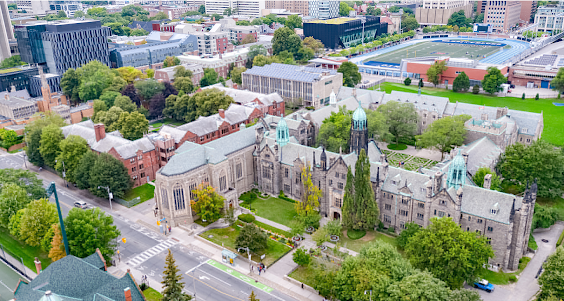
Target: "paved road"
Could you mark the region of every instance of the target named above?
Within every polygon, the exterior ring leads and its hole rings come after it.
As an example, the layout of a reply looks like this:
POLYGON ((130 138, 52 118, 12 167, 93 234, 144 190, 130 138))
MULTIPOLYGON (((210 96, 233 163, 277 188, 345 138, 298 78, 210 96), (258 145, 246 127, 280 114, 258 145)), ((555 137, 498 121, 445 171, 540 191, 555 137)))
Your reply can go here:
MULTIPOLYGON (((184 275, 185 290, 192 294, 196 291, 198 300, 205 301, 214 301, 235 300, 246 301, 252 289, 260 300, 297 301, 288 296, 250 280, 236 271, 221 269, 210 264, 209 259, 201 254, 189 250, 174 240, 165 238, 149 229, 115 212, 110 212, 109 201, 92 196, 86 198, 83 191, 70 189, 58 184, 57 190, 62 212, 65 217, 74 206, 74 202, 80 200, 85 201, 89 204, 89 208, 98 207, 114 217, 114 223, 121 232, 121 237, 127 237, 127 243, 119 242, 120 260, 126 262, 128 268, 139 271, 154 279, 161 281, 165 263, 165 258, 169 248, 173 253, 177 264, 183 273, 190 272, 184 275)), ((20 168, 24 167, 23 153, 11 154, 0 154, 0 168, 20 168)), ((46 188, 50 184, 54 175, 44 170, 38 173, 38 178, 42 179, 46 188)), ((154 287, 160 287, 160 284, 148 283, 154 287)), ((143 212, 151 209, 141 208, 143 212)), ((50 197, 53 202, 54 197, 50 197)))

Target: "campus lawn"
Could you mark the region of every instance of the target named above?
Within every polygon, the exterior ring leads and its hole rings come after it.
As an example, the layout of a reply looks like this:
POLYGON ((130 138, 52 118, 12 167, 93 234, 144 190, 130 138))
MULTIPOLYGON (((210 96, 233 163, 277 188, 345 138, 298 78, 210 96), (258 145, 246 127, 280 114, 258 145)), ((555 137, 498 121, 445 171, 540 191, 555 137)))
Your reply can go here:
POLYGON ((558 213, 559 217, 559 220, 564 220, 564 199, 560 197, 555 199, 550 199, 546 198, 538 197, 536 203, 540 205, 547 206, 555 208, 558 213))
POLYGON ((144 295, 147 301, 161 301, 163 297, 163 295, 154 289, 150 287, 144 291, 143 292, 144 295))
MULTIPOLYGON (((226 248, 236 253, 235 244, 236 237, 239 235, 240 229, 236 224, 226 228, 209 230, 201 234, 202 237, 208 240, 226 248), (207 237, 212 234, 212 237, 207 237)), ((252 260, 256 262, 261 262, 260 255, 265 254, 265 259, 261 261, 268 266, 292 249, 283 243, 277 242, 269 238, 267 241, 267 249, 258 255, 252 255, 252 260)))
POLYGON ((345 229, 340 237, 340 241, 341 246, 353 251, 359 252, 362 247, 374 241, 379 240, 389 243, 397 248, 398 247, 397 238, 375 231, 371 230, 366 231, 366 235, 358 239, 354 240, 350 239, 346 233, 345 229))
POLYGON ((295 270, 291 273, 288 276, 305 284, 313 287, 314 278, 317 270, 323 269, 324 270, 330 269, 331 270, 338 270, 338 265, 328 262, 316 257, 312 257, 311 263, 307 266, 300 266, 295 270))
MULTIPOLYGON (((503 107, 507 106, 509 109, 525 111, 538 113, 543 112, 544 129, 543 128, 542 138, 551 143, 558 145, 564 145, 564 131, 561 126, 562 116, 564 116, 564 107, 553 106, 552 102, 564 102, 564 100, 558 99, 541 99, 537 100, 531 99, 527 99, 523 100, 519 97, 500 97, 483 94, 472 94, 471 92, 461 93, 456 93, 451 90, 447 90, 439 88, 425 87, 422 90, 422 94, 449 98, 450 102, 459 102, 496 107, 503 107)), ((391 94, 392 90, 417 93, 418 89, 417 83, 410 86, 398 83, 381 83, 381 90, 391 94)), ((376 86, 370 89, 375 89, 379 86, 376 86)))
POLYGON ((256 215, 280 224, 290 227, 290 223, 294 218, 297 214, 294 207, 294 203, 278 198, 273 197, 269 197, 266 199, 260 198, 262 197, 258 197, 251 202, 251 208, 256 211, 256 215))
POLYGON ((42 264, 42 269, 46 269, 52 262, 47 253, 42 250, 41 247, 31 247, 20 241, 10 234, 8 229, 0 227, 0 243, 3 247, 5 252, 10 254, 18 260, 23 259, 25 266, 33 271, 36 271, 34 261, 36 256, 41 262, 42 264))
POLYGON ((147 183, 135 188, 134 188, 130 190, 124 195, 123 199, 127 201, 131 201, 137 197, 141 197, 141 203, 150 199, 154 197, 154 194, 155 186, 147 183))
POLYGON ((519 263, 518 270, 513 273, 505 273, 502 271, 498 272, 494 272, 490 270, 485 269, 480 272, 479 277, 488 280, 491 284, 502 285, 509 284, 511 276, 516 276, 520 274, 524 269, 532 258, 526 257, 522 257, 519 263))
POLYGON ((163 121, 165 125, 169 125, 180 126, 186 123, 187 122, 182 121, 178 121, 174 119, 170 118, 165 118, 163 121))
POLYGON ((288 232, 280 229, 263 223, 256 220, 252 222, 254 223, 254 224, 264 229, 284 236, 288 238, 292 237, 291 233, 288 232))

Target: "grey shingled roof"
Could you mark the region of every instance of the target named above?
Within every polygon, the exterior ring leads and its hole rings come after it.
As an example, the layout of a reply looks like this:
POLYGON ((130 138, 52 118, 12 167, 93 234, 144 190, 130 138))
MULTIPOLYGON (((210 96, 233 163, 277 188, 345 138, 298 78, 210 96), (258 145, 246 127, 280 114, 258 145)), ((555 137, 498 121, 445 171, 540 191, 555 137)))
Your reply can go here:
POLYGON ((4 91, 0 92, 0 99, 5 99, 5 95, 9 95, 11 97, 18 97, 24 99, 30 99, 30 95, 26 88, 22 90, 18 90, 13 92, 4 91))
POLYGON ((317 81, 322 78, 322 73, 327 72, 331 75, 335 75, 336 71, 334 70, 318 68, 295 66, 297 65, 290 65, 275 63, 263 66, 256 66, 244 72, 246 74, 263 76, 267 77, 283 79, 304 82, 312 82, 317 81))
POLYGON ((277 93, 264 94, 260 93, 253 92, 246 90, 241 90, 229 88, 224 87, 221 83, 213 85, 202 88, 202 89, 206 89, 215 88, 225 92, 225 94, 232 97, 235 102, 242 105, 253 101, 257 99, 265 105, 269 106, 273 103, 279 103, 283 102, 282 97, 277 93))
MULTIPOLYGON (((287 124, 289 129, 297 130, 302 122, 309 123, 309 120, 305 120, 303 119, 298 115, 292 115, 285 118, 284 118, 287 124), (296 116, 296 119, 292 118, 296 116)), ((268 115, 264 117, 265 122, 270 125, 271 123, 275 123, 277 125, 281 118, 281 117, 278 116, 268 115)))
POLYGON ((467 171, 471 173, 473 176, 480 167, 492 167, 497 161, 501 153, 504 151, 499 147, 492 141, 486 136, 483 137, 467 145, 464 145, 459 148, 463 153, 468 153, 467 171))
POLYGON ((256 125, 251 127, 242 129, 236 132, 218 139, 210 142, 204 145, 199 145, 195 143, 188 142, 184 142, 182 146, 177 149, 174 156, 171 158, 170 162, 158 171, 161 174, 168 176, 182 174, 204 165, 208 163, 215 164, 219 163, 227 159, 227 155, 254 144, 256 139, 255 134, 256 125))
POLYGON ((170 135, 170 137, 174 139, 175 143, 179 143, 186 133, 186 131, 166 125, 165 125, 159 130, 159 134, 164 136, 165 135, 170 135))
MULTIPOLYGON (((509 194, 474 186, 464 185, 462 189, 463 192, 461 208, 461 212, 474 215, 509 225, 510 220, 511 210, 515 201, 515 209, 520 209, 522 205, 522 198, 509 194), (499 208, 498 212, 494 215, 490 211, 497 203, 499 208)), ((456 198, 456 194, 453 187, 447 191, 452 197, 456 198)))
POLYGON ((440 117, 442 117, 449 103, 449 99, 445 97, 441 97, 425 95, 420 95, 413 93, 404 92, 396 91, 392 91, 391 94, 385 94, 382 100, 382 105, 390 101, 398 101, 402 103, 412 103, 417 109, 421 110, 436 111, 440 117))

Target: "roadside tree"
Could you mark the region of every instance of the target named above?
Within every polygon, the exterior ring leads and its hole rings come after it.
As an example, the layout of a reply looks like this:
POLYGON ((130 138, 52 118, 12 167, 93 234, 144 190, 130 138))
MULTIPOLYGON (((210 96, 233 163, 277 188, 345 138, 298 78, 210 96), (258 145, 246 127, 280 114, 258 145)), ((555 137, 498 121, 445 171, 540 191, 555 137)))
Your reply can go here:
POLYGON ((21 219, 20 232, 20 238, 28 245, 33 247, 40 246, 41 241, 50 228, 52 224, 56 223, 58 218, 57 212, 55 204, 50 202, 48 199, 43 198, 38 200, 33 201, 27 205, 25 212, 21 219))
POLYGON ((190 201, 191 206, 195 213, 199 215, 201 219, 207 221, 212 222, 216 221, 222 217, 222 210, 224 207, 225 198, 218 194, 212 186, 207 183, 203 183, 198 185, 196 189, 190 192, 194 194, 194 199, 190 201))

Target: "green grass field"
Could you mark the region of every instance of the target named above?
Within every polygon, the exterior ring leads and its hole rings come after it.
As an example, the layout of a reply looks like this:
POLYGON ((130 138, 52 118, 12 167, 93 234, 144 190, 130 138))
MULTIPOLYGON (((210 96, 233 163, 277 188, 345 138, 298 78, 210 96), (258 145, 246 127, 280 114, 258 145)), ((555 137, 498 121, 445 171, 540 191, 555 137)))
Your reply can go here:
POLYGON ((25 266, 35 272, 35 266, 34 261, 36 256, 41 261, 43 269, 47 268, 52 262, 47 253, 42 250, 41 251, 41 247, 32 247, 25 244, 19 241, 14 237, 10 234, 8 229, 0 227, 0 243, 3 247, 6 253, 10 253, 14 257, 17 259, 23 258, 25 266))
MULTIPOLYGON (((424 87, 421 94, 444 97, 448 97, 451 103, 459 102, 496 107, 503 107, 507 106, 510 109, 539 113, 543 112, 544 129, 542 134, 542 138, 551 143, 558 146, 564 145, 564 129, 562 125, 562 116, 564 116, 564 107, 553 106, 552 102, 562 102, 562 100, 552 99, 541 99, 537 100, 531 99, 527 99, 523 100, 517 97, 500 97, 483 94, 459 93, 439 88, 424 87)), ((417 93, 418 89, 416 84, 409 86, 397 83, 382 83, 381 89, 387 93, 391 93, 391 91, 402 91, 406 92, 417 93)))
POLYGON ((341 246, 353 251, 359 252, 362 247, 374 241, 379 240, 389 243, 397 248, 398 246, 396 238, 389 236, 373 230, 366 231, 366 235, 358 239, 354 240, 350 239, 345 233, 346 229, 340 237, 341 246))
POLYGON ((374 61, 400 64, 402 59, 407 58, 433 56, 448 56, 456 58, 482 59, 484 55, 488 56, 500 50, 499 46, 462 45, 437 42, 423 42, 370 58, 362 62, 374 61))
POLYGON ((294 218, 297 214, 294 208, 294 204, 292 203, 278 198, 272 197, 265 199, 259 197, 251 202, 251 207, 254 211, 256 208, 256 215, 280 224, 290 227, 290 223, 294 218))
POLYGON ((147 183, 130 190, 124 195, 123 199, 127 201, 130 201, 136 198, 136 197, 140 197, 142 202, 146 201, 154 197, 154 194, 155 186, 147 183))
POLYGON ((150 287, 144 291, 143 292, 144 295, 147 301, 161 301, 163 297, 163 295, 154 289, 150 287))
POLYGON ((498 285, 504 285, 510 283, 510 277, 519 275, 525 268, 532 258, 527 257, 522 257, 519 263, 518 270, 513 273, 505 273, 502 271, 498 272, 494 272, 486 269, 482 270, 478 277, 488 280, 490 283, 498 285))

